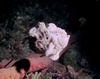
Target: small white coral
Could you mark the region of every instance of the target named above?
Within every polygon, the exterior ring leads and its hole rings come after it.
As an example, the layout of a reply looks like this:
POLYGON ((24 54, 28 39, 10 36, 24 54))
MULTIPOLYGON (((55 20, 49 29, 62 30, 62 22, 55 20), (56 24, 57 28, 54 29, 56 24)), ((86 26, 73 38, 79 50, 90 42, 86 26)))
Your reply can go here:
POLYGON ((34 79, 39 79, 41 75, 41 71, 39 74, 38 72, 32 73, 32 72, 27 75, 26 73, 26 79, 31 79, 29 78, 34 79))
POLYGON ((55 60, 59 59, 59 54, 61 51, 62 50, 68 45, 68 40, 69 42, 70 34, 69 36, 65 30, 58 27, 53 23, 49 23, 47 28, 44 22, 39 22, 38 28, 34 27, 31 29, 30 28, 29 35, 32 37, 36 37, 37 40, 35 41, 35 45, 38 50, 40 51, 45 50, 45 55, 50 57, 51 59, 55 60))

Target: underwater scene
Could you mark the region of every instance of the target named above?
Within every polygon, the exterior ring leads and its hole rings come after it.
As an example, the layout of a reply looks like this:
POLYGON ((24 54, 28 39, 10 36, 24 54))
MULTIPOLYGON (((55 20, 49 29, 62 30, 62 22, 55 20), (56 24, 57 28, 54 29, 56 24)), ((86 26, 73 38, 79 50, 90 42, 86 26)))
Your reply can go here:
POLYGON ((0 79, 100 79, 100 55, 99 46, 100 40, 99 36, 99 31, 100 21, 99 23, 100 15, 100 1, 98 0, 0 0, 0 79))

